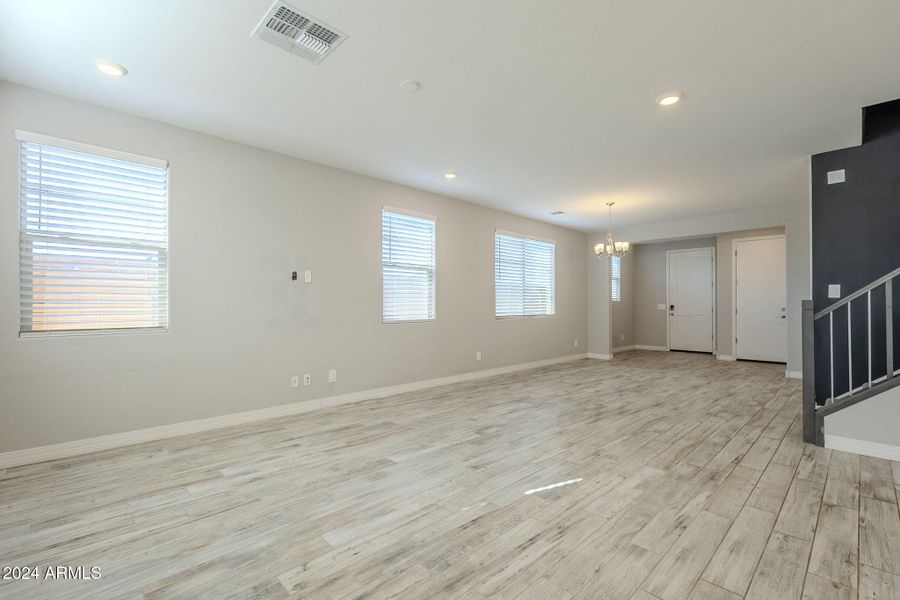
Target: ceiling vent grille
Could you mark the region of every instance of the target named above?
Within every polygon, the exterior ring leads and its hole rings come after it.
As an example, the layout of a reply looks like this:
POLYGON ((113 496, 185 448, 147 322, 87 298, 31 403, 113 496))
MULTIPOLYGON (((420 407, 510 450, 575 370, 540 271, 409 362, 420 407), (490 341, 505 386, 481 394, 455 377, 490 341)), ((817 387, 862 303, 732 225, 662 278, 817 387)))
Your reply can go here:
POLYGON ((270 9, 254 31, 253 36, 278 46, 284 50, 318 64, 347 37, 343 33, 286 3, 278 1, 270 9))

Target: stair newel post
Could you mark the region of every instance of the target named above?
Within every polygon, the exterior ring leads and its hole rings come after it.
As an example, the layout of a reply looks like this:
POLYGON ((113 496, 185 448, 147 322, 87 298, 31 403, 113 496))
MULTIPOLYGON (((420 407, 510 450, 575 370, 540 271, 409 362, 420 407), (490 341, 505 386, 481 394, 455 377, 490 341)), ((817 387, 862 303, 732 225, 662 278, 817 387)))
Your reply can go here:
POLYGON ((802 300, 802 307, 802 415, 803 433, 804 441, 808 443, 816 443, 815 371, 814 348, 814 313, 812 300, 802 300))

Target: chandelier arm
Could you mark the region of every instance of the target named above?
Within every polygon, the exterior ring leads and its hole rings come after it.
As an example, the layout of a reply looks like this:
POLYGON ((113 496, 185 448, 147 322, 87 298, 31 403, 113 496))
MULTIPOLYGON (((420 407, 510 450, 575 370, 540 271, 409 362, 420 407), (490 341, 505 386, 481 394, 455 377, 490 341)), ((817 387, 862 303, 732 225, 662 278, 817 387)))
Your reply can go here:
POLYGON ((608 210, 608 226, 606 243, 598 243, 594 249, 596 255, 603 260, 608 260, 612 257, 621 258, 630 250, 629 243, 625 242, 616 242, 612 233, 612 207, 615 202, 607 202, 608 210))

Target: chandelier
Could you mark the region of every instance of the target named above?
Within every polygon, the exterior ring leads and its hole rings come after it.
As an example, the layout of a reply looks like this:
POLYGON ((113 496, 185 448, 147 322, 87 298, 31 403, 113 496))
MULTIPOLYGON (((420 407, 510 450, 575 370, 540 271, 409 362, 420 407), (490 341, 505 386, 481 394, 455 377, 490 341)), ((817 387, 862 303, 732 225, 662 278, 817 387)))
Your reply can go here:
POLYGON ((615 242, 612 233, 612 207, 616 202, 606 202, 609 209, 609 224, 606 242, 597 244, 594 248, 595 254, 601 259, 606 260, 613 256, 620 257, 630 250, 630 244, 627 242, 615 242))

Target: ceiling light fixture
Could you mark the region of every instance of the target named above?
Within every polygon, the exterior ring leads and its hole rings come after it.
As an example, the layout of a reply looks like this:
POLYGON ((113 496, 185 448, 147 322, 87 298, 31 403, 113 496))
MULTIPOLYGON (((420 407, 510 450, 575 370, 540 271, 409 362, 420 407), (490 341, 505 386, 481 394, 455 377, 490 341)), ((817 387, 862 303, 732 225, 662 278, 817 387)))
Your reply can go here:
POLYGON ((127 74, 128 70, 123 66, 115 62, 103 60, 97 60, 95 63, 95 68, 104 75, 112 77, 121 77, 127 74))
POLYGON ((400 88, 404 91, 409 93, 413 93, 418 91, 421 89, 421 85, 418 81, 412 80, 405 80, 400 83, 400 88))
POLYGON ((459 175, 455 172, 447 172, 443 175, 446 179, 451 180, 456 179, 459 175))
POLYGON ((679 92, 669 92, 658 97, 656 101, 659 105, 664 106, 670 106, 675 104, 679 102, 682 98, 682 94, 679 92))
POLYGON ((611 215, 612 207, 616 202, 606 202, 609 209, 609 223, 606 243, 599 243, 594 248, 595 254, 601 259, 606 260, 613 256, 620 257, 629 251, 631 245, 627 242, 615 242, 612 233, 612 219, 611 215))

